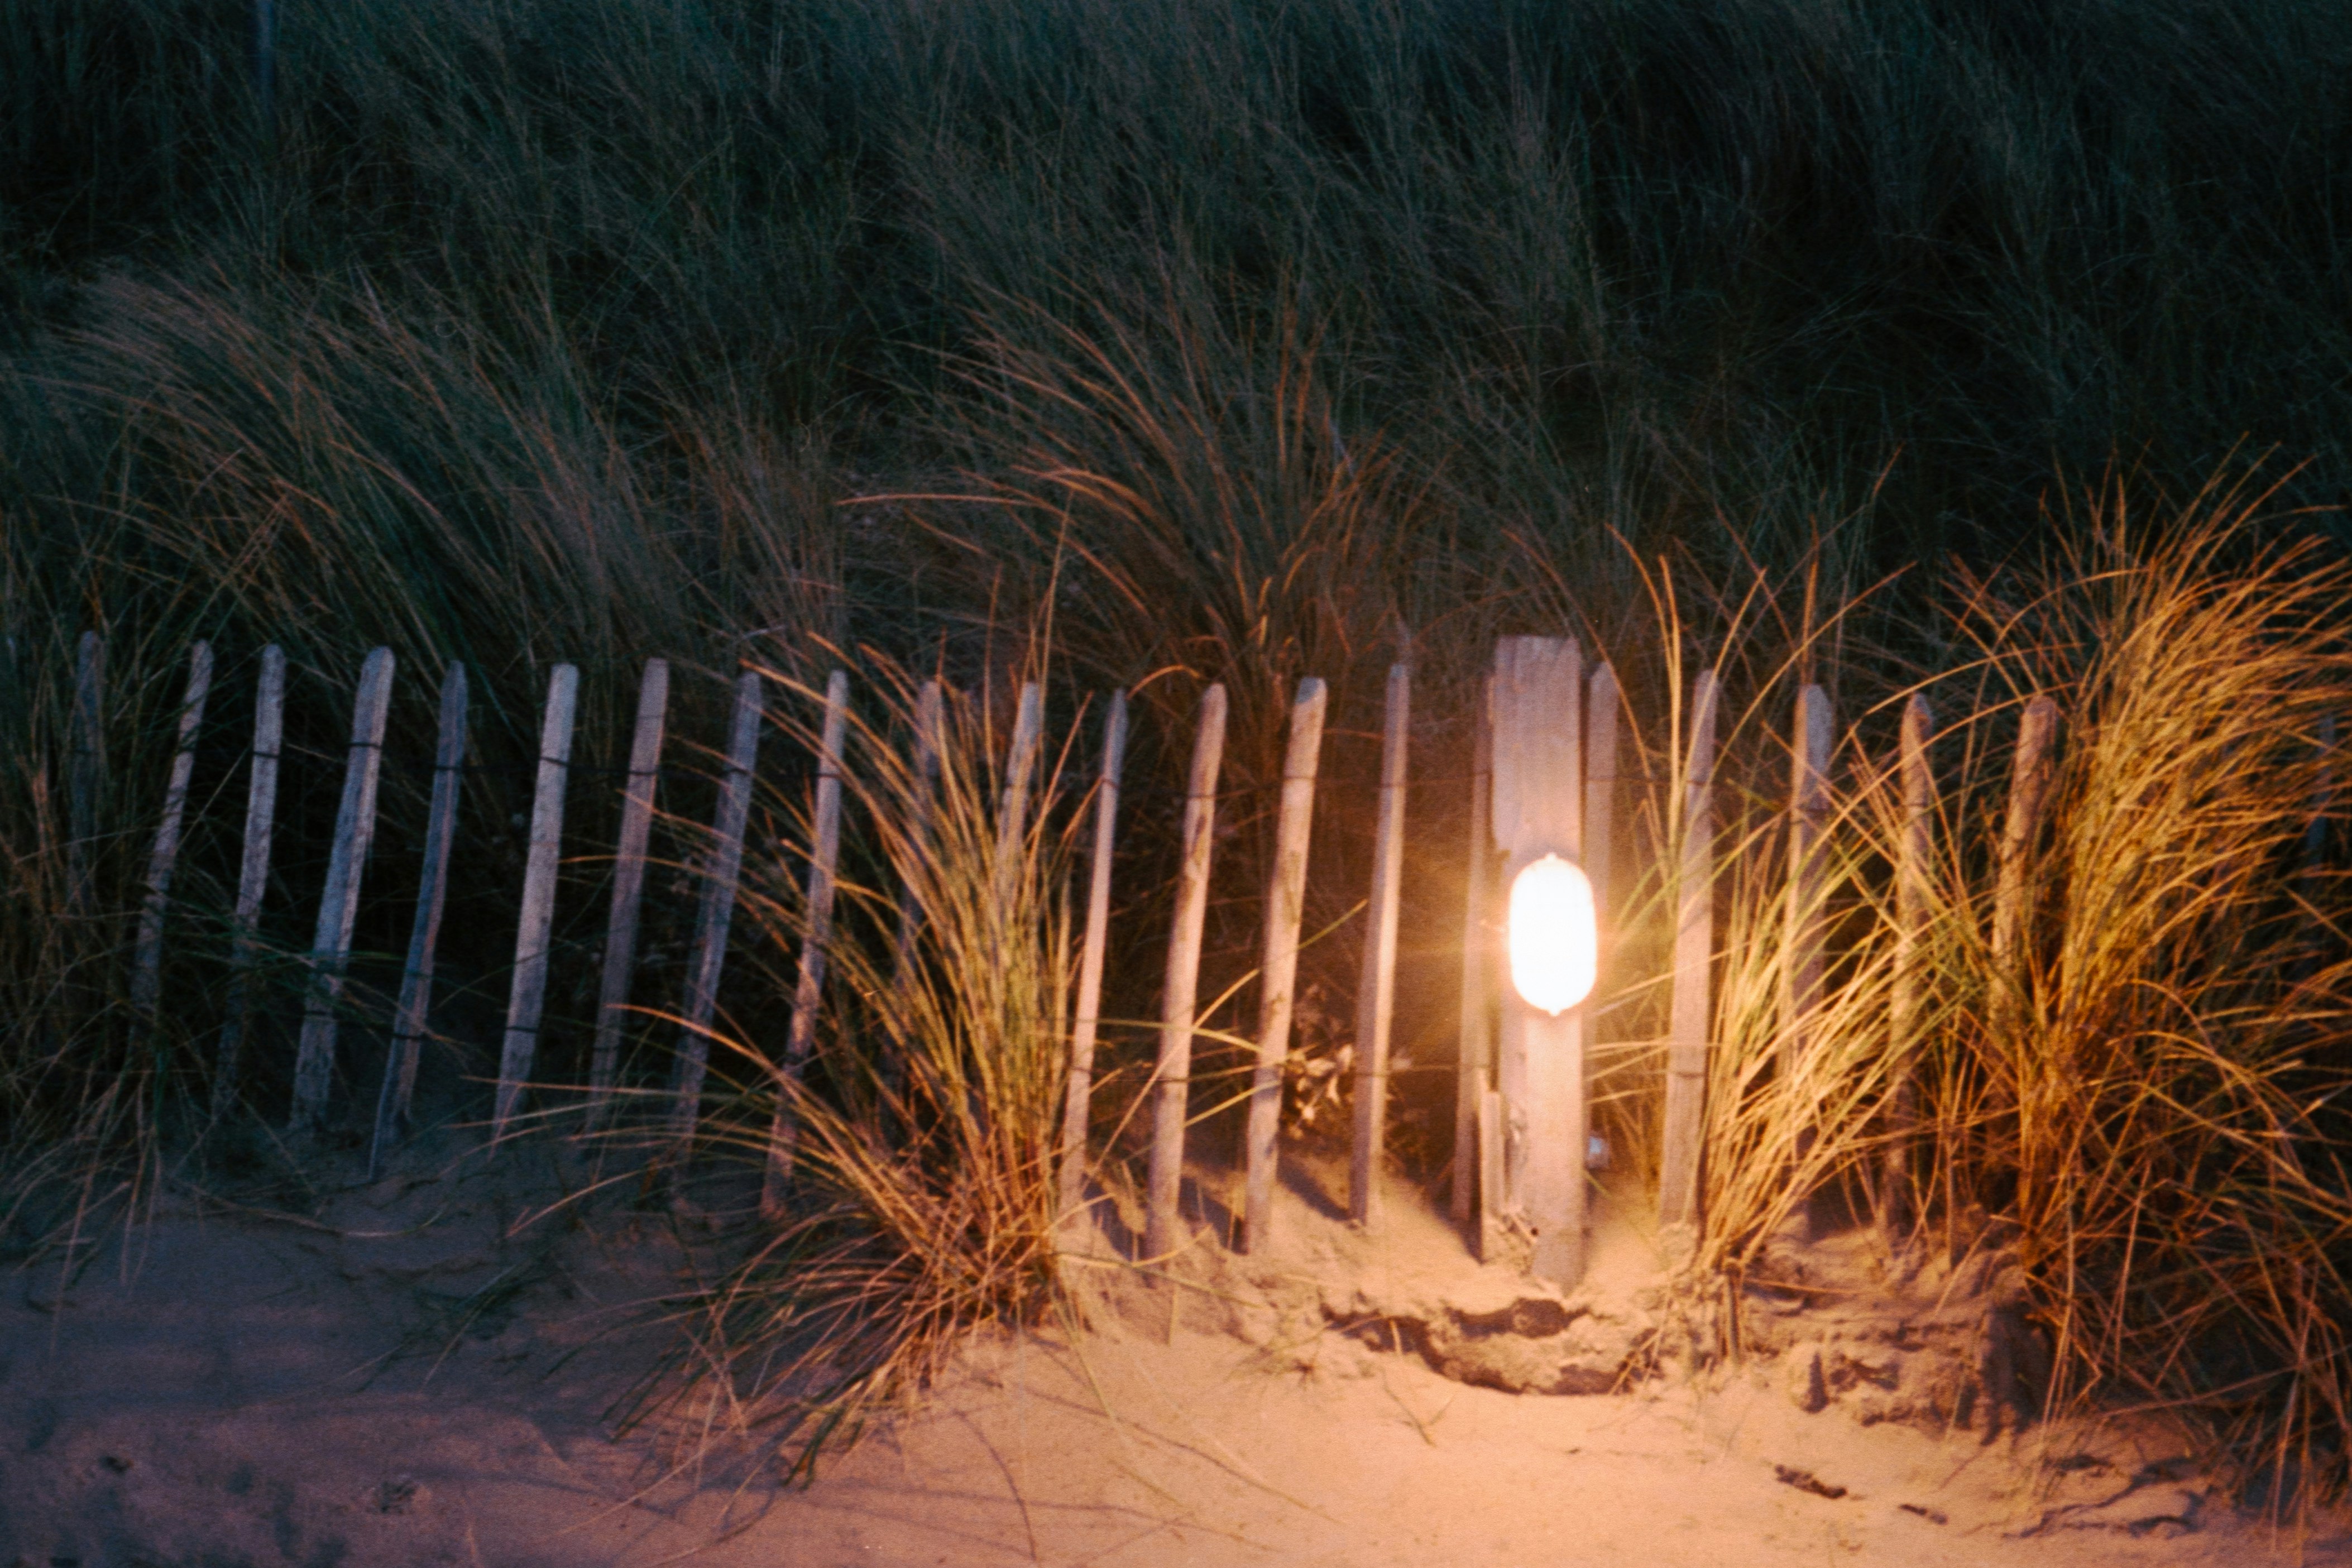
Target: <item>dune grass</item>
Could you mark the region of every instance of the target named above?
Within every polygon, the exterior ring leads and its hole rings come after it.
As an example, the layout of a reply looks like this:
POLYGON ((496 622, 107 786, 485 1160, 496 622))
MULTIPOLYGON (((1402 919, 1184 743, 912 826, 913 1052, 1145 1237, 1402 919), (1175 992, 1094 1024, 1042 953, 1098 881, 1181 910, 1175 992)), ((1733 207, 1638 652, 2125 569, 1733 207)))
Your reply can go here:
MULTIPOLYGON (((841 884, 850 939, 832 943, 824 1023, 804 1078, 782 1071, 775 1040, 723 1035, 714 1072, 735 1088, 707 1124, 719 1170, 764 1167, 780 1101, 799 1129, 783 1221, 757 1227, 712 1283, 671 1306, 685 1328, 676 1354, 646 1383, 635 1410, 688 1432, 696 1452, 714 1439, 751 1442, 783 1455, 786 1473, 810 1472, 828 1445, 852 1437, 878 1407, 927 1387, 973 1329, 1047 1322, 1056 1312, 1055 1166, 1074 967, 1064 877, 1070 861, 1052 758, 1033 784, 1028 823, 1010 837, 1002 832, 1005 737, 991 728, 985 705, 951 693, 944 702, 935 776, 909 763, 915 684, 886 669, 882 711, 869 698, 845 767, 857 860, 868 869, 841 884)), ((806 938, 806 909, 787 860, 748 886, 744 910, 759 929, 756 951, 788 993, 806 938)))
POLYGON ((1814 1194, 1868 1219, 1891 1179, 1907 1184, 1910 1218, 1880 1239, 1893 1271, 1991 1253, 2011 1260, 2049 1373, 2021 1397, 2051 1415, 2138 1406, 2183 1416, 2235 1475, 2273 1503, 2342 1494, 2352 1230, 2340 1107, 2352 1079, 2335 1045, 2352 1017, 2333 841, 2344 814, 2325 727, 2352 696, 2339 615, 2346 568, 2300 531, 2263 521, 2267 491, 2243 479, 2142 517, 2116 484, 2086 493, 2079 543, 2054 544, 2044 559, 1952 583, 1942 634, 1965 655, 1926 681, 1890 680, 1892 668, 1842 672, 1855 727, 1837 756, 1833 813, 1820 863, 1831 985, 1791 1055, 1786 777, 1795 660, 1764 667, 1748 725, 1734 728, 1721 806, 1743 853, 1727 866, 1699 1275, 1710 1282, 1771 1274, 1814 1194), (2036 694, 2057 701, 2063 726, 2043 828, 2022 850, 2026 940, 2003 955, 1991 936, 2017 715, 2036 694), (1919 939, 1905 953, 1894 891, 1906 812, 1888 721, 1916 693, 1939 714, 1919 939), (1907 965, 1917 998, 1908 1051, 1892 1034, 1896 977, 1907 965), (1890 1167, 1906 1121, 1917 1134, 1890 1167))

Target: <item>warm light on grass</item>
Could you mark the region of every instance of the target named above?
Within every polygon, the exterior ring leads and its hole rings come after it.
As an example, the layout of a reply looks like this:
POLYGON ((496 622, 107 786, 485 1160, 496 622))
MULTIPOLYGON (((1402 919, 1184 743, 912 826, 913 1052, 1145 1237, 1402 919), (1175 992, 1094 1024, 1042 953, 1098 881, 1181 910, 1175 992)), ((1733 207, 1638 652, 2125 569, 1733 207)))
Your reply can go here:
POLYGON ((1597 916, 1591 881, 1579 867, 1555 854, 1547 854, 1517 873, 1509 893, 1507 942, 1512 982, 1519 996, 1531 1006, 1555 1018, 1591 994, 1597 977, 1598 942, 1597 916))

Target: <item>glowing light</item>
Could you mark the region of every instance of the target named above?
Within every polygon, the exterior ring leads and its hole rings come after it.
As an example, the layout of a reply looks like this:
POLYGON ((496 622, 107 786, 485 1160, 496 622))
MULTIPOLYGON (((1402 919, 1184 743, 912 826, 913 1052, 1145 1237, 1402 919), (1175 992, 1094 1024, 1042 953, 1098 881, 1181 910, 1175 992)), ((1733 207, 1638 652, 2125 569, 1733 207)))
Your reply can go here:
POLYGON ((1522 998, 1537 1009, 1555 1017, 1586 998, 1597 978, 1598 939, 1597 915, 1591 882, 1579 867, 1556 854, 1548 854, 1521 869, 1512 883, 1508 898, 1507 943, 1512 983, 1522 998))

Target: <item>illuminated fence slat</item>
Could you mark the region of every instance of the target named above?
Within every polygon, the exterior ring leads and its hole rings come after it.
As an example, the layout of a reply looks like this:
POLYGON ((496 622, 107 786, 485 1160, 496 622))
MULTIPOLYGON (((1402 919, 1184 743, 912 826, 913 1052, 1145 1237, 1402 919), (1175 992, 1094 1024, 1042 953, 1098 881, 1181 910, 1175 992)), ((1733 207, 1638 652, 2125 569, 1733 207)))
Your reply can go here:
POLYGON ((1596 908, 1607 918, 1615 841, 1615 792, 1619 782, 1618 736, 1622 697, 1612 664, 1603 662, 1597 664, 1588 678, 1582 760, 1585 771, 1582 824, 1583 867, 1591 886, 1596 908))
POLYGON ((1314 801, 1328 696, 1323 681, 1311 677, 1301 680, 1290 716, 1274 852, 1264 914, 1257 1052, 1247 1113, 1244 1220, 1240 1239, 1244 1250, 1263 1250, 1272 1233, 1283 1064, 1288 1053, 1314 801))
POLYGON ((1660 1186, 1661 1226, 1696 1226, 1698 1217, 1705 1092, 1711 1031, 1710 998, 1715 875, 1713 779, 1716 759, 1718 684, 1715 670, 1703 671, 1694 683, 1681 821, 1682 847, 1677 880, 1678 914, 1675 944, 1660 1186))
MULTIPOLYGON (((916 700, 908 826, 908 851, 915 864, 927 862, 931 852, 933 815, 940 780, 945 718, 943 685, 935 677, 923 682, 916 700)), ((916 946, 924 919, 914 887, 903 884, 898 895, 892 974, 900 977, 911 975, 917 964, 916 946)), ((886 1102, 895 1097, 905 1084, 908 1043, 895 1037, 880 1041, 882 1079, 886 1102)), ((1121 722, 1124 715, 1123 697, 1117 700, 1121 722)))
POLYGON ((1451 1174, 1451 1216, 1457 1228, 1467 1230, 1483 1208, 1477 1201, 1483 1178, 1479 1160, 1482 1101, 1492 1087, 1494 1034, 1492 1022, 1494 956, 1488 927, 1492 918, 1491 855, 1488 843, 1493 744, 1492 726, 1495 678, 1491 672, 1483 678, 1473 720, 1474 742, 1469 852, 1463 930, 1463 958, 1457 1047, 1454 1140, 1451 1174))
POLYGON ((1162 1018, 1153 1086, 1153 1124, 1149 1168, 1145 1250, 1148 1260, 1163 1261, 1177 1252, 1181 1238, 1179 1206, 1181 1186, 1199 966, 1213 847, 1215 799, 1225 731, 1227 700, 1223 685, 1211 685, 1202 699, 1182 821, 1178 897, 1167 962, 1162 1018))
POLYGON ((1357 1004, 1358 1040, 1349 1194, 1349 1215, 1359 1225, 1376 1226, 1381 1218, 1381 1171, 1394 1006, 1394 987, 1406 800, 1411 686, 1409 665, 1400 663, 1391 666, 1386 685, 1381 780, 1371 889, 1367 909, 1362 968, 1357 1004))
POLYGON ((2021 1030, 2026 976, 2021 972, 2031 898, 2028 883, 2028 855, 2038 835, 2054 777, 2054 747, 2059 714, 2054 701, 2044 695, 2031 699, 2021 712, 2003 828, 1998 849, 1995 904, 1990 950, 1994 986, 1988 1009, 1990 1026, 1997 1041, 2015 1040, 2021 1030))
POLYGON ((1009 746, 1000 805, 993 871, 996 908, 1009 912, 1027 835, 1027 805, 1043 741, 1043 695, 1036 683, 1024 683, 1020 690, 1014 730, 1009 746))
POLYGON ((1899 745, 1902 820, 1895 865, 1896 931, 1889 1009, 1889 1046, 1893 1061, 1887 1114, 1887 1133, 1878 1197, 1878 1224, 1890 1247, 1901 1248, 1916 1216, 1912 1169, 1917 1117, 1916 1067, 1929 890, 1928 863, 1932 853, 1935 786, 1927 747, 1935 728, 1932 711, 1925 697, 1914 694, 1905 706, 1899 745))
POLYGON ((1822 903, 1826 870, 1821 847, 1830 809, 1828 773, 1832 737, 1832 712, 1825 691, 1809 684, 1799 692, 1791 748, 1791 783, 1789 821, 1789 896, 1785 918, 1789 958, 1782 967, 1786 990, 1781 1007, 1788 1021, 1781 1037, 1779 1067, 1784 1078, 1800 1072, 1811 1045, 1811 1021, 1822 1001, 1824 950, 1828 920, 1822 903))
MULTIPOLYGON (((1781 1028, 1776 1067, 1783 1084, 1804 1082, 1811 1068, 1817 1017, 1823 1000, 1823 967, 1829 923, 1825 900, 1828 877, 1822 845, 1831 807, 1829 771, 1833 736, 1833 714, 1827 694, 1819 685, 1807 684, 1799 691, 1791 742, 1791 776, 1788 826, 1789 864, 1788 894, 1783 921, 1784 960, 1781 966, 1781 1028)), ((1811 1194, 1801 1197, 1792 1219, 1801 1239, 1809 1238, 1812 1229, 1811 1194)), ((1810 1132, 1801 1134, 1800 1149, 1810 1146, 1810 1132)))
POLYGON ((1126 749, 1129 716, 1125 692, 1112 694, 1107 716, 1102 763, 1097 787, 1086 926, 1078 976, 1058 1167, 1060 1213, 1066 1219, 1077 1212, 1084 1196, 1087 1166, 1086 1144, 1090 1114, 1093 1062, 1099 1022, 1100 994, 1107 944, 1111 874, 1119 788, 1126 749))

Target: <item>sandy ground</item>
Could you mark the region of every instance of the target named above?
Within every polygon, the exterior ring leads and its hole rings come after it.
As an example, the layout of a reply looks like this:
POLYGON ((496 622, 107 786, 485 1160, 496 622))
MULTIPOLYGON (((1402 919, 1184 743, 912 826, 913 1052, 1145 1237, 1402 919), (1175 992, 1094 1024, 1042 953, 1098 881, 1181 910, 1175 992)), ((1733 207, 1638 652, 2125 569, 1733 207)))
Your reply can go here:
MULTIPOLYGON (((2243 1564, 2269 1559, 2352 1563, 2352 1539, 2331 1526, 2298 1543, 2237 1512, 2158 1440, 2106 1431, 1983 1438, 1799 1410, 1771 1364, 1604 1396, 1512 1395, 1447 1380, 1412 1354, 1381 1354, 1334 1330, 1300 1343, 1178 1327, 1169 1340, 1109 1312, 1089 1331, 975 1343, 950 1380, 800 1490, 716 1473, 665 1476, 647 1438, 613 1436, 604 1412, 660 1341, 633 1312, 684 1264, 661 1218, 614 1207, 582 1224, 527 1225, 511 1181, 479 1173, 404 1177, 273 1214, 180 1192, 68 1270, 55 1255, 13 1267, 0 1293, 0 1565, 652 1564, 683 1558, 717 1564, 2243 1564)), ((1303 1205, 1285 1221, 1304 1236, 1282 1268, 1385 1266, 1303 1205)), ((1431 1215, 1399 1225, 1415 1268, 1454 1243, 1431 1215)))

